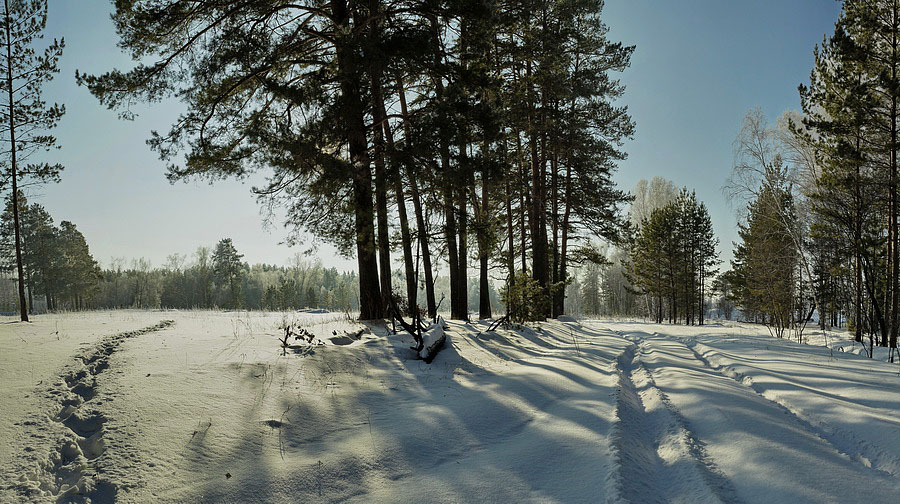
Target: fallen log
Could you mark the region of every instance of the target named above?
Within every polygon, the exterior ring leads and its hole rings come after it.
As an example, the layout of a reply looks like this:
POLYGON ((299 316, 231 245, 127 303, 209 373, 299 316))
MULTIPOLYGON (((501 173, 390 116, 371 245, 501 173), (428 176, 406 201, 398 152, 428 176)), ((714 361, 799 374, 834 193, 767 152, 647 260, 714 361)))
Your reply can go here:
POLYGON ((442 347, 446 344, 447 336, 446 332, 444 331, 443 320, 439 315, 434 323, 428 329, 421 334, 421 341, 422 347, 418 352, 418 356, 427 363, 431 363, 442 347))
POLYGON ((441 316, 436 316, 432 325, 425 326, 421 318, 420 312, 416 310, 412 323, 407 323, 402 316, 395 300, 392 295, 390 301, 390 306, 392 313, 392 320, 396 320, 402 328, 412 335, 417 344, 410 348, 416 352, 418 357, 430 364, 437 354, 446 342, 447 337, 444 331, 444 322, 441 316))

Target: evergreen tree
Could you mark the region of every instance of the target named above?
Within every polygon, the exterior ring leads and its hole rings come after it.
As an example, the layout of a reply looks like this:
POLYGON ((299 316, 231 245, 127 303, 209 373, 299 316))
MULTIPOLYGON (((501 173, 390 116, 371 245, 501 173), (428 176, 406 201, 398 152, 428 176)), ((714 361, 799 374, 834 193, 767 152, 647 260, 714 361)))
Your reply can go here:
POLYGON ((47 0, 4 0, 2 16, 0 20, 0 56, 2 96, 0 106, 0 140, 5 146, 4 152, 8 157, 9 170, 5 177, 11 186, 14 238, 21 321, 28 321, 25 293, 25 275, 23 262, 21 228, 18 203, 19 189, 24 183, 58 180, 62 165, 56 164, 26 162, 32 153, 56 148, 56 139, 46 132, 56 126, 66 109, 56 104, 51 106, 42 100, 42 88, 59 70, 57 65, 63 51, 64 41, 55 39, 41 54, 35 50, 34 42, 41 39, 46 25, 47 0))
POLYGON ((187 101, 188 110, 167 134, 155 134, 150 143, 164 160, 172 161, 168 175, 173 181, 197 175, 214 179, 244 175, 259 166, 271 168, 269 183, 258 191, 261 195, 287 202, 289 222, 337 244, 345 252, 354 247, 359 265, 361 319, 381 318, 383 309, 376 262, 371 158, 367 138, 365 96, 366 61, 363 48, 370 47, 367 38, 378 2, 354 3, 338 0, 326 5, 292 4, 262 0, 235 5, 230 3, 205 3, 193 6, 174 1, 147 1, 119 2, 113 15, 121 43, 140 63, 130 71, 114 70, 100 76, 79 75, 77 79, 110 108, 123 108, 134 100, 154 101, 176 94, 187 101), (174 163, 175 155, 186 150, 185 163, 174 163), (353 226, 345 226, 349 216, 353 226))
POLYGON ((658 323, 663 322, 668 308, 668 319, 673 323, 682 318, 686 324, 703 323, 704 319, 706 287, 715 273, 718 262, 716 249, 718 242, 713 232, 711 220, 705 205, 698 201, 695 193, 683 189, 675 199, 664 206, 654 209, 640 227, 631 245, 631 257, 627 269, 629 279, 638 291, 648 296, 648 311, 658 323), (650 305, 650 298, 655 298, 652 311, 650 305))
MULTIPOLYGON (((861 341, 863 332, 880 335, 880 344, 895 347, 900 326, 900 239, 898 235, 897 158, 899 151, 897 123, 900 116, 900 5, 892 0, 846 0, 834 32, 815 53, 815 65, 808 85, 800 88, 804 112, 803 127, 794 129, 814 149, 819 170, 810 195, 817 218, 812 238, 821 242, 828 236, 841 236, 832 242, 841 262, 851 262, 845 271, 853 273, 846 283, 853 286, 853 315, 855 338, 861 341)), ((817 291, 821 292, 827 279, 820 260, 817 291)))
POLYGON ((747 222, 738 226, 741 243, 736 244, 732 264, 733 278, 733 289, 745 316, 765 323, 778 338, 783 337, 787 329, 795 327, 794 311, 797 303, 797 287, 798 253, 793 240, 783 225, 783 215, 793 215, 793 200, 791 194, 783 187, 770 182, 763 187, 758 198, 749 204, 747 222))
MULTIPOLYGON (((392 251, 400 249, 409 308, 414 313, 419 299, 417 280, 423 283, 426 309, 433 316, 437 310, 434 270, 441 259, 449 266, 449 306, 452 318, 468 319, 469 261, 478 258, 479 316, 492 316, 490 270, 500 260, 514 284, 517 258, 550 301, 541 317, 563 313, 569 264, 585 257, 580 244, 597 237, 615 241, 623 224, 618 207, 628 199, 610 180, 616 163, 625 157, 620 145, 634 130, 626 109, 613 104, 625 88, 610 75, 627 68, 633 48, 608 40, 599 0, 523 2, 410 2, 406 0, 284 4, 270 0, 256 0, 240 5, 205 3, 192 7, 176 1, 140 0, 118 3, 114 17, 122 44, 140 63, 133 70, 78 77, 105 105, 126 110, 129 103, 178 96, 187 101, 188 111, 167 134, 155 134, 150 143, 168 162, 183 152, 187 157, 169 167, 169 178, 243 176, 260 167, 268 169, 269 181, 257 192, 267 203, 285 205, 292 242, 305 230, 358 256, 361 318, 380 318, 392 292, 392 251)), ((306 285, 295 281, 296 296, 287 291, 278 296, 300 299, 307 293, 306 285)))
POLYGON ((218 242, 212 255, 212 267, 218 281, 221 286, 226 286, 228 290, 228 298, 227 307, 232 309, 241 307, 240 288, 242 284, 243 264, 241 261, 242 255, 238 253, 230 238, 225 238, 218 242))
MULTIPOLYGON (((20 207, 23 268, 29 297, 28 304, 32 310, 34 294, 45 295, 48 309, 53 310, 66 306, 72 309, 82 309, 93 305, 99 290, 101 278, 99 266, 90 253, 86 240, 74 224, 63 220, 58 228, 53 223, 52 216, 40 205, 36 203, 20 207)), ((0 218, 0 238, 2 261, 5 267, 15 267, 15 257, 13 244, 14 234, 11 224, 10 198, 6 212, 0 218)), ((25 199, 20 194, 19 203, 24 203, 25 199)))
POLYGON ((60 268, 60 254, 58 248, 58 232, 49 213, 40 205, 35 203, 29 206, 22 220, 25 240, 23 250, 26 269, 26 276, 35 294, 45 294, 48 310, 55 310, 61 293, 60 268))
POLYGON ((89 248, 83 235, 79 232, 74 224, 68 221, 61 221, 57 237, 56 252, 59 256, 60 266, 57 280, 61 285, 61 293, 68 298, 71 307, 77 310, 86 308, 91 299, 97 294, 101 275, 99 266, 89 252, 89 248))

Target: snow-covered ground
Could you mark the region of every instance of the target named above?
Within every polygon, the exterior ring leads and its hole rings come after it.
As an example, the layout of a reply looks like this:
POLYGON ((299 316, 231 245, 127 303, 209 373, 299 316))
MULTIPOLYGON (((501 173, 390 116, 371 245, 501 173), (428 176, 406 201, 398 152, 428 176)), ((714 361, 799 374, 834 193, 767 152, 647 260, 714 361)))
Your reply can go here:
POLYGON ((483 333, 488 324, 448 322, 447 346, 430 365, 418 360, 408 335, 389 336, 386 327, 364 327, 336 313, 115 312, 43 315, 30 324, 0 321, 0 502, 504 502, 779 502, 900 503, 900 366, 826 348, 773 339, 760 327, 715 324, 699 327, 596 321, 552 321, 530 328, 483 333), (285 323, 307 328, 326 344, 282 349, 285 323))

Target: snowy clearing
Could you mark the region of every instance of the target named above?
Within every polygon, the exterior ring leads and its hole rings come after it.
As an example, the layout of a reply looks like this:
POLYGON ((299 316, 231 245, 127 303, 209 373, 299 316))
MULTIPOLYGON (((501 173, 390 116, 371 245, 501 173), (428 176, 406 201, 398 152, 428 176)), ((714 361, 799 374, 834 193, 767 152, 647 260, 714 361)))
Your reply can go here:
POLYGON ((0 324, 0 437, 0 502, 740 502, 900 502, 900 378, 898 366, 820 347, 773 339, 754 326, 685 327, 631 322, 553 321, 531 328, 482 333, 489 324, 447 322, 447 344, 430 365, 418 359, 409 335, 387 336, 386 327, 364 327, 334 313, 116 312, 43 315, 31 324, 0 324), (323 344, 281 347, 285 322, 311 330, 323 344))

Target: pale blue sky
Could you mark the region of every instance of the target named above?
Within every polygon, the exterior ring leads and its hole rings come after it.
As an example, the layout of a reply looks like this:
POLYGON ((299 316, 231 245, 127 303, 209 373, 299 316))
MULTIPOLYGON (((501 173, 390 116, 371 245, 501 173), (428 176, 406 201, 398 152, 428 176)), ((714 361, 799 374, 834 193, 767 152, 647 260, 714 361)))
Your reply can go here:
MULTIPOLYGON (((627 86, 625 100, 637 124, 635 138, 625 146, 630 158, 621 164, 616 180, 623 189, 631 189, 638 179, 661 175, 693 190, 709 205, 726 260, 736 236, 734 214, 720 191, 732 163, 732 144, 745 111, 757 105, 773 120, 785 110, 800 108, 796 86, 808 79, 814 45, 832 30, 841 4, 830 0, 608 0, 604 13, 612 39, 638 45, 630 67, 621 78, 627 86)), ((111 3, 104 0, 51 0, 47 37, 65 37, 67 46, 61 64, 62 72, 46 91, 46 99, 66 103, 67 113, 56 133, 63 149, 51 156, 66 166, 61 183, 41 188, 31 198, 44 204, 57 220, 72 220, 84 233, 95 257, 107 265, 112 257, 146 257, 159 266, 170 253, 190 254, 198 245, 212 245, 222 237, 231 237, 248 262, 284 263, 297 251, 280 244, 286 232, 279 225, 268 231, 262 229, 260 212, 247 184, 235 181, 168 184, 163 165, 144 143, 151 129, 166 130, 181 107, 172 103, 140 108, 140 117, 133 122, 121 121, 74 82, 75 69, 92 73, 132 64, 115 45, 117 39, 108 16, 111 3)), ((356 261, 339 259, 327 246, 320 251, 324 263, 352 269, 356 261)))
POLYGON ((731 258, 732 242, 738 240, 735 213, 720 190, 733 164, 733 143, 747 110, 759 105, 772 123, 787 109, 801 109, 797 85, 808 81, 813 62, 813 50, 833 29, 842 3, 829 0, 607 0, 604 17, 610 29, 610 39, 637 45, 630 68, 621 77, 627 88, 622 102, 628 105, 636 124, 635 139, 627 144, 628 159, 621 164, 616 179, 621 187, 630 190, 639 179, 659 175, 697 191, 698 197, 709 206, 726 269, 731 258))

